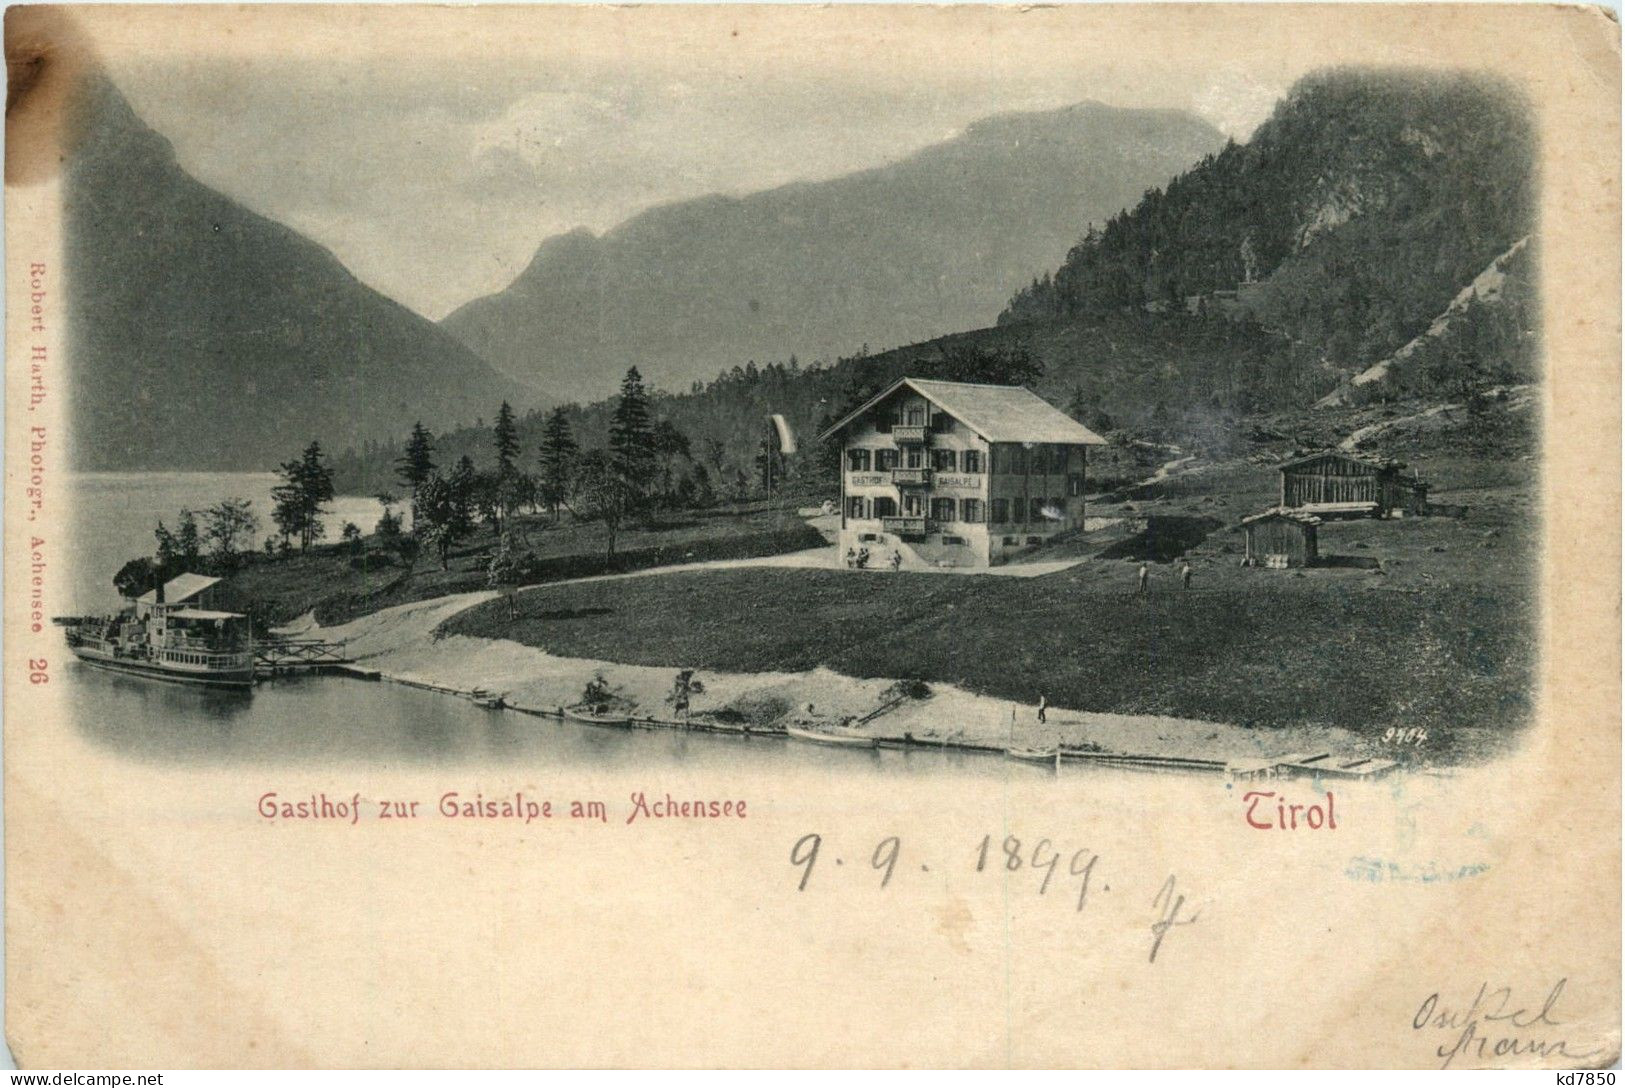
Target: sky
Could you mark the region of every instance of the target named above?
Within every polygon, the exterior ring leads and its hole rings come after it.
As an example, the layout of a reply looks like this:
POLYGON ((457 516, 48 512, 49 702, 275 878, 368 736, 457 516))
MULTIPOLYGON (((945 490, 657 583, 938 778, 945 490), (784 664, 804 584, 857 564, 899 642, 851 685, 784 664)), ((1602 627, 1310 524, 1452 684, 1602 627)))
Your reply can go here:
POLYGON ((1174 60, 1164 52, 1060 46, 1025 27, 968 33, 928 22, 881 41, 798 11, 795 26, 733 28, 703 18, 676 24, 611 12, 618 25, 587 22, 605 9, 581 9, 567 17, 533 12, 526 23, 458 37, 456 20, 418 35, 286 28, 274 47, 249 48, 224 37, 178 47, 172 34, 104 43, 101 61, 142 118, 172 142, 181 166, 206 184, 326 245, 361 280, 432 319, 509 283, 545 237, 583 226, 600 233, 649 206, 710 193, 737 194, 876 166, 952 136, 977 119, 1002 112, 1055 108, 1092 98, 1114 105, 1187 109, 1243 140, 1268 113, 1298 71, 1174 60))

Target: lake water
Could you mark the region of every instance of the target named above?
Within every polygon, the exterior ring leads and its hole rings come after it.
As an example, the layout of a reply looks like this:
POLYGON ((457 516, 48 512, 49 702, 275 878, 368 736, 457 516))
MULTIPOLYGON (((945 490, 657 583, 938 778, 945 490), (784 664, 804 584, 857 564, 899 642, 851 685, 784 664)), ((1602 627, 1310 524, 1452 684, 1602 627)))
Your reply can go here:
MULTIPOLYGON (((92 473, 67 476, 74 548, 68 560, 64 597, 55 607, 66 613, 116 610, 120 602, 111 582, 114 574, 129 559, 152 555, 156 547, 154 529, 160 519, 173 531, 183 508, 201 510, 228 498, 248 498, 261 524, 251 546, 261 548, 266 536, 274 534, 271 492, 279 478, 272 473, 92 473)), ((331 503, 325 520, 326 540, 335 541, 348 520, 370 534, 384 508, 372 497, 340 496, 331 503)))

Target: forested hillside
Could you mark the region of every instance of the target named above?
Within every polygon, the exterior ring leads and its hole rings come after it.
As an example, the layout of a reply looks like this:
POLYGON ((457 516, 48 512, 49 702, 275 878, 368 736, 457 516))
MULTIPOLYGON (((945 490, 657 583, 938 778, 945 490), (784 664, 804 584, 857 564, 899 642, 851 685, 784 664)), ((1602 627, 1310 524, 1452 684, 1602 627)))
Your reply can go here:
MULTIPOLYGON (((1338 71, 1302 80, 1248 143, 1230 145, 1097 229, 1078 224, 1084 236, 1057 271, 1018 293, 995 326, 829 363, 738 365, 680 395, 656 394, 652 410, 688 438, 690 463, 703 465, 720 493, 757 488, 766 416, 781 412, 802 439, 802 452, 782 467, 817 491, 829 452, 810 445, 821 425, 901 375, 1025 383, 1096 430, 1214 450, 1234 442, 1245 417, 1307 408, 1373 367, 1396 358, 1391 379, 1360 385, 1359 399, 1438 395, 1457 398, 1494 385, 1533 380, 1539 374, 1537 245, 1519 245, 1533 234, 1533 136, 1521 104, 1506 88, 1463 76, 1338 71)), ((394 450, 382 445, 339 459, 341 487, 370 491, 389 481, 394 450)), ((566 411, 583 447, 603 445, 611 401, 566 411)), ((476 429, 442 437, 447 456, 488 460, 489 434, 476 429)), ((527 451, 539 446, 543 417, 533 414, 519 424, 527 451)))
POLYGON ((1055 272, 1018 293, 1000 318, 1001 325, 1095 318, 1126 308, 1173 310, 1209 304, 1242 311, 1263 325, 1321 351, 1332 368, 1351 372, 1386 356, 1424 330, 1467 282, 1532 229, 1534 212, 1533 135, 1526 107, 1508 88, 1473 76, 1390 71, 1330 71, 1303 79, 1246 144, 1232 144, 1087 234, 1055 272))

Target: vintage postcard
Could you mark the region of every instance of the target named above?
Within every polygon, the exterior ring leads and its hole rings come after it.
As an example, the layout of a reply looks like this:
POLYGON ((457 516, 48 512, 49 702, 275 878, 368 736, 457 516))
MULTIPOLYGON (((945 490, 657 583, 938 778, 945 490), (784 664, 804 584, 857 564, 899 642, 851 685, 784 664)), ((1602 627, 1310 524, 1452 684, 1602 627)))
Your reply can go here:
POLYGON ((1615 18, 1585 6, 1123 5, 1068 6, 19 6, 7 11, 4 722, 6 1035, 22 1067, 1606 1067, 1620 1058, 1620 47, 1615 18))

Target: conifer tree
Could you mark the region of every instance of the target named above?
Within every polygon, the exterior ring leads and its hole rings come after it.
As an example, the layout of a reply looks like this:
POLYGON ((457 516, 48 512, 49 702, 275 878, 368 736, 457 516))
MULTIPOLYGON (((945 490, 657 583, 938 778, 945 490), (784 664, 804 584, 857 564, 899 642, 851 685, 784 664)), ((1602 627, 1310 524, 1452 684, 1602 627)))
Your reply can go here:
POLYGON ((655 468, 656 456, 647 390, 635 365, 629 369, 622 382, 619 400, 612 417, 609 432, 609 467, 629 496, 645 495, 655 468))
POLYGON ((561 506, 568 501, 578 460, 579 448, 574 438, 565 408, 559 406, 550 414, 545 426, 539 459, 541 474, 538 484, 539 497, 556 520, 561 506))
POLYGON ((500 406, 494 429, 494 442, 497 456, 498 476, 506 478, 512 471, 520 448, 513 410, 507 401, 503 401, 500 406))
POLYGON ((435 471, 436 466, 432 458, 434 450, 432 434, 418 421, 414 426, 403 456, 396 461, 398 478, 410 491, 414 497, 421 486, 435 471))

